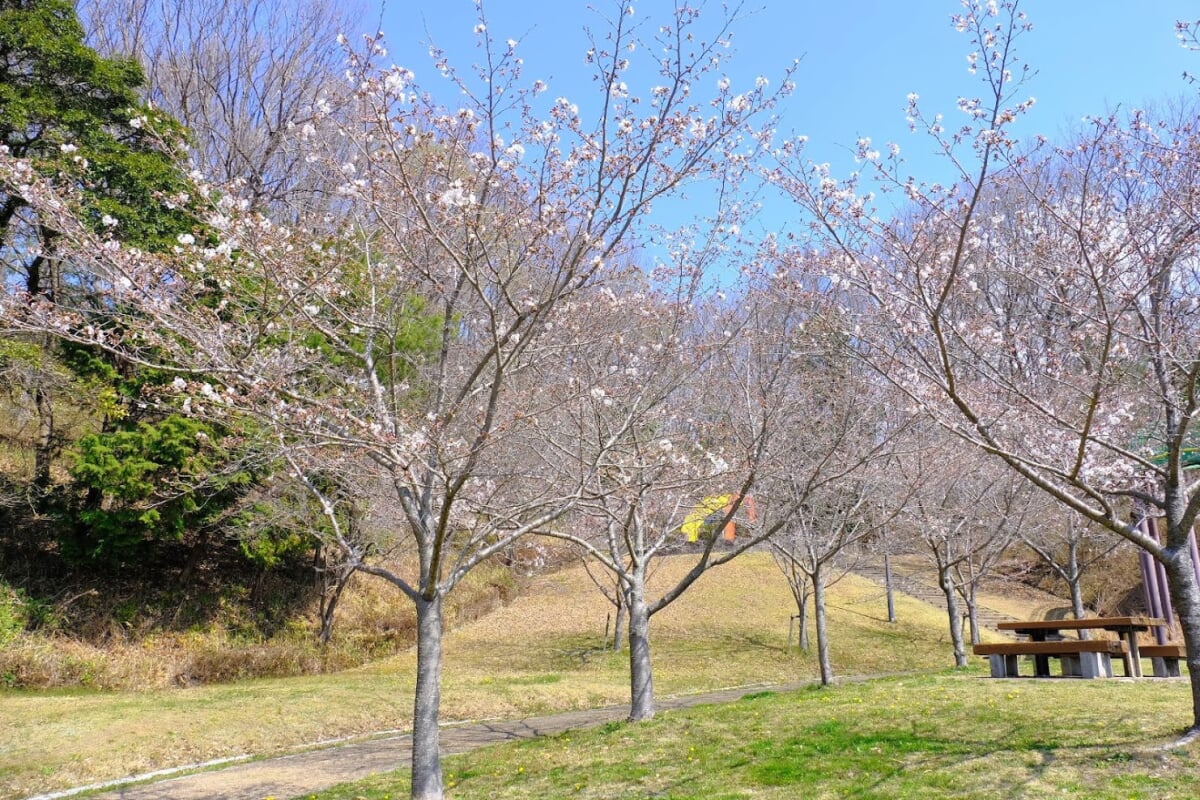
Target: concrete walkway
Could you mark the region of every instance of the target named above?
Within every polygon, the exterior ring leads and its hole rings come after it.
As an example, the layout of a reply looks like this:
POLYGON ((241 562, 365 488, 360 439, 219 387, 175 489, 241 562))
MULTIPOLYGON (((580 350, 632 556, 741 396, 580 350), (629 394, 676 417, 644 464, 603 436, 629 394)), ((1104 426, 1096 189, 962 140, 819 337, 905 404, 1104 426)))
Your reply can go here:
MULTIPOLYGON (((100 800, 254 800, 295 798, 342 783, 409 766, 411 754, 409 735, 400 735, 348 743, 286 756, 242 763, 233 766, 175 777, 145 784, 121 787, 90 797, 100 800)), ((521 720, 453 724, 441 728, 442 754, 461 753, 497 743, 595 727, 628 717, 628 705, 569 712, 521 720)), ((811 684, 806 682, 785 685, 741 687, 695 695, 657 700, 656 707, 660 711, 732 701, 749 694, 765 691, 789 691, 811 684)), ((46 798, 68 798, 73 791, 42 796, 46 798)))

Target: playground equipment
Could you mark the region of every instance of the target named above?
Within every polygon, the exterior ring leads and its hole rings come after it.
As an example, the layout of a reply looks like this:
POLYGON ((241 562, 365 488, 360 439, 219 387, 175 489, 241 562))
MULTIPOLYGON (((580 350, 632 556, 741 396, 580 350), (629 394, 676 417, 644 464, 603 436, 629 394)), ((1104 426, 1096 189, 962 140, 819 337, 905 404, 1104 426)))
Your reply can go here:
POLYGON ((733 494, 706 496, 687 516, 680 529, 689 542, 697 542, 702 535, 710 536, 715 535, 717 527, 721 526, 723 539, 728 542, 736 541, 738 522, 744 525, 758 521, 753 497, 749 495, 743 496, 738 504, 739 495, 733 494))
MULTIPOLYGON (((1165 568, 1147 552, 1141 550, 1139 557, 1143 582, 1143 594, 1148 615, 1166 620, 1166 627, 1155 628, 1155 636, 1159 645, 1167 644, 1168 634, 1174 627, 1175 623, 1165 568)), ((1162 538, 1158 519, 1146 516, 1140 520, 1139 525, 1147 535, 1161 542, 1162 538)), ((1200 551, 1198 551, 1195 530, 1189 536, 1189 547, 1192 563, 1198 579, 1200 579, 1200 551)))

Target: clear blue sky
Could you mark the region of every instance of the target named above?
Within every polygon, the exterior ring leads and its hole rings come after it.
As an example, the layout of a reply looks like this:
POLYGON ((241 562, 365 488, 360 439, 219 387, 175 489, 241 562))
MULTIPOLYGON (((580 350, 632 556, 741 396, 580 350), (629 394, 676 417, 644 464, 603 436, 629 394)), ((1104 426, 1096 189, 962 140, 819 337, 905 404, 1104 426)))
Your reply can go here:
MULTIPOLYGON (((810 158, 831 162, 839 174, 853 168, 847 152, 859 136, 870 136, 875 144, 897 141, 916 176, 943 181, 937 163, 924 158, 930 145, 909 131, 905 119, 906 95, 917 92, 926 113, 941 111, 953 122, 957 97, 978 95, 982 86, 967 71, 968 36, 955 32, 949 17, 961 8, 956 0, 760 0, 744 5, 745 20, 736 27, 730 73, 735 85, 751 82, 756 75, 778 76, 794 58, 802 59, 796 77, 798 90, 788 103, 780 131, 808 135, 810 158)), ((1020 129, 1023 135, 1041 133, 1055 139, 1085 115, 1099 115, 1117 106, 1140 106, 1200 92, 1181 77, 1185 70, 1200 73, 1200 53, 1185 52, 1175 37, 1175 20, 1200 18, 1200 2, 1179 0, 1026 0, 1021 6, 1035 27, 1018 44, 1019 56, 1037 71, 1025 91, 1038 99, 1034 110, 1020 129)), ((517 39, 528 77, 548 80, 551 96, 567 95, 583 106, 590 91, 582 55, 587 48, 583 26, 603 27, 603 20, 587 7, 591 4, 611 14, 610 0, 484 0, 490 32, 500 40, 517 39)), ((430 40, 445 48, 453 64, 468 65, 479 55, 473 44, 474 0, 386 0, 382 24, 392 60, 413 70, 427 90, 438 83, 426 54, 430 40)), ((636 17, 666 22, 672 0, 632 0, 636 17)), ((709 17, 720 15, 719 3, 708 2, 709 17)))

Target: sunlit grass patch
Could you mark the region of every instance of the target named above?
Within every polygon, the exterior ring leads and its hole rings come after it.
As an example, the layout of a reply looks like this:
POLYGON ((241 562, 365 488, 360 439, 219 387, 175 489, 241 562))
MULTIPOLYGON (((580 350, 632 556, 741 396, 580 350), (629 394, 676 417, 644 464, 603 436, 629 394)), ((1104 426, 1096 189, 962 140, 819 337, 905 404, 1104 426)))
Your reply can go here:
MULTIPOLYGON (((663 714, 648 724, 615 723, 593 730, 485 749, 446 760, 447 781, 456 800, 483 798, 748 798, 930 798, 1059 797, 1181 800, 1200 796, 1200 745, 1163 749, 1189 722, 1188 686, 1180 682, 1002 681, 948 674, 931 677, 884 679, 783 693, 767 693, 738 702, 663 714)), ((321 800, 398 798, 406 789, 406 776, 401 772, 316 795, 321 800)))

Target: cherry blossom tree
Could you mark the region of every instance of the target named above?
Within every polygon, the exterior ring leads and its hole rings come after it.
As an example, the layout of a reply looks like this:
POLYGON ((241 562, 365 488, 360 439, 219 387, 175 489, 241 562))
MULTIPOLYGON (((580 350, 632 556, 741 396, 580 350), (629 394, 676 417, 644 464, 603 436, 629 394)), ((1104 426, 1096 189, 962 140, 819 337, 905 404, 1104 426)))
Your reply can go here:
POLYGON ((704 572, 724 564, 768 535, 748 520, 749 494, 766 431, 736 413, 740 398, 729 393, 739 385, 729 380, 729 356, 745 333, 737 312, 721 308, 698 297, 699 282, 689 278, 682 285, 628 290, 597 299, 604 306, 576 316, 574 321, 597 334, 570 381, 557 381, 563 398, 547 458, 556 461, 565 486, 584 485, 584 496, 570 524, 547 534, 575 544, 591 557, 592 568, 609 573, 619 594, 618 611, 628 614, 631 691, 630 721, 648 720, 655 714, 650 642, 650 618, 682 596, 704 572), (650 597, 648 580, 661 557, 690 549, 693 567, 656 597, 650 597), (684 525, 698 513, 713 520, 694 520, 696 542, 688 549, 684 525), (719 531, 733 520, 739 521, 736 541, 727 544, 719 531), (723 498, 712 510, 704 502, 715 495, 723 498))
POLYGON ((796 148, 783 150, 778 181, 813 217, 834 276, 858 286, 865 301, 854 310, 858 351, 934 420, 979 450, 991 454, 1074 513, 1129 540, 1163 564, 1186 642, 1191 675, 1195 731, 1200 729, 1200 591, 1189 542, 1200 506, 1200 487, 1192 463, 1200 354, 1197 302, 1197 170, 1200 138, 1193 119, 1171 123, 1135 113, 1126 119, 1100 119, 1068 146, 1019 149, 1011 125, 1034 101, 1023 96, 1015 46, 1031 28, 1016 3, 970 3, 954 22, 972 38, 971 71, 983 78, 984 95, 960 100, 961 126, 923 113, 916 94, 909 99, 912 124, 928 133, 957 173, 947 185, 928 184, 907 176, 897 146, 877 149, 868 141, 859 142, 863 173, 841 182, 820 168, 805 167, 796 148), (886 214, 866 187, 866 174, 880 191, 896 192, 904 204, 904 213, 886 214), (1149 535, 1145 517, 1159 518, 1165 540, 1149 535))
POLYGON ((911 431, 910 445, 897 455, 895 468, 902 477, 893 488, 905 494, 893 501, 901 523, 936 574, 938 586, 943 594, 955 666, 967 666, 966 642, 963 635, 964 620, 970 623, 971 641, 978 641, 975 593, 979 583, 1015 539, 1011 527, 1024 517, 1006 515, 1007 507, 1020 492, 1009 475, 997 474, 997 466, 980 455, 965 458, 942 432, 918 426, 911 431))
MULTIPOLYGON (((1000 474, 990 488, 984 511, 984 524, 971 529, 965 541, 958 543, 967 556, 958 561, 953 568, 954 584, 965 607, 971 644, 977 644, 982 640, 979 618, 978 592, 987 578, 991 577, 1015 542, 1020 540, 1036 524, 1040 498, 1032 494, 1034 489, 1017 476, 1000 474)), ((996 465, 988 463, 989 471, 994 474, 996 465)))
POLYGON ((651 625, 653 616, 682 597, 699 577, 785 530, 799 512, 846 482, 881 448, 861 393, 822 357, 834 353, 835 330, 824 318, 831 300, 800 267, 781 268, 769 243, 745 270, 746 286, 723 300, 703 292, 703 270, 658 270, 648 285, 612 294, 594 322, 576 315, 575 322, 595 331, 621 330, 620 336, 598 336, 585 363, 594 373, 575 378, 588 394, 572 391, 573 384, 560 380, 564 420, 554 425, 561 438, 554 451, 569 485, 586 484, 572 524, 549 533, 582 548, 616 583, 629 617, 631 720, 649 719, 654 713, 651 625), (668 554, 691 562, 681 578, 650 594, 647 579, 657 563, 668 554), (623 329, 603 320, 622 319, 623 329))
MULTIPOLYGON (((386 54, 377 38, 348 53, 354 114, 325 114, 318 103, 310 124, 291 131, 313 160, 340 175, 338 214, 288 227, 230 191, 198 185, 191 197, 212 198, 212 212, 162 255, 129 249, 80 223, 71 194, 7 152, 0 154, 0 183, 17 186, 60 231, 63 251, 87 264, 105 301, 85 310, 5 293, 0 311, 14 330, 44 330, 109 349, 131 362, 174 372, 177 378, 161 390, 191 415, 253 420, 255 432, 306 486, 327 520, 327 540, 341 551, 346 567, 386 580, 417 610, 417 666, 413 721, 412 797, 443 797, 438 738, 443 610, 446 597, 471 570, 532 531, 543 530, 587 498, 614 457, 615 440, 588 453, 569 482, 547 454, 547 428, 560 417, 564 398, 541 380, 566 364, 582 367, 571 396, 595 401, 603 387, 576 356, 597 334, 571 324, 608 282, 627 279, 652 206, 705 179, 736 197, 736 180, 769 131, 768 111, 789 84, 771 86, 764 78, 741 93, 722 74, 731 18, 706 26, 692 8, 681 7, 659 28, 649 29, 621 5, 587 55, 599 90, 586 113, 569 98, 547 99, 545 82, 523 78, 516 41, 497 42, 479 20, 481 61, 474 74, 458 72, 438 53, 434 71, 456 91, 457 106, 445 107, 404 68, 375 66, 386 54), (389 491, 388 505, 363 511, 377 524, 357 527, 344 503, 389 491), (331 135, 346 140, 350 154, 327 164, 319 144, 331 135), (392 524, 380 534, 357 538, 355 530, 375 530, 382 517, 392 524), (639 77, 652 84, 644 96, 630 88, 639 77)), ((685 247, 699 259, 719 237, 710 231, 685 247)))
POLYGON ((848 355, 837 309, 839 291, 822 285, 821 275, 810 273, 814 265, 801 258, 777 272, 766 287, 773 304, 762 311, 775 334, 771 347, 788 355, 789 369, 796 381, 783 389, 791 395, 781 406, 772 441, 757 480, 757 495, 763 498, 763 526, 777 530, 770 542, 775 560, 787 578, 801 619, 801 643, 806 642, 806 600, 812 594, 821 682, 828 685, 833 678, 825 600, 827 589, 850 570, 856 546, 882 533, 903 501, 883 488, 892 482, 887 462, 895 441, 906 427, 887 414, 888 387, 848 355))
POLYGON ((849 476, 809 494, 808 498, 788 516, 787 522, 770 542, 777 563, 788 579, 801 621, 801 647, 807 642, 805 616, 807 595, 811 592, 817 643, 817 654, 821 683, 828 686, 834 678, 830 655, 826 595, 827 589, 851 571, 854 562, 846 560, 853 547, 879 531, 884 521, 872 516, 871 500, 879 498, 868 488, 862 476, 849 476))

